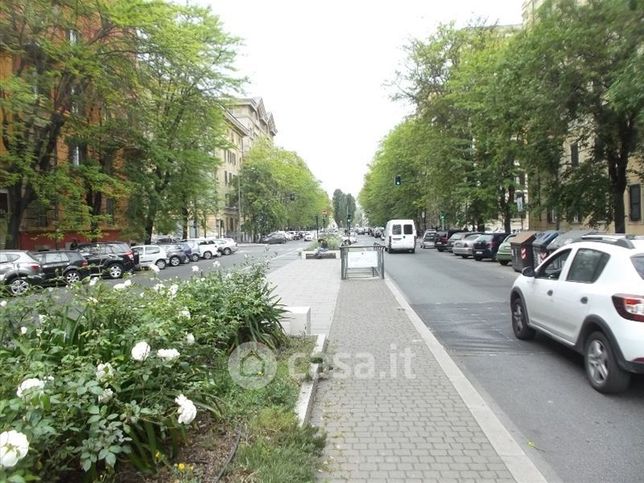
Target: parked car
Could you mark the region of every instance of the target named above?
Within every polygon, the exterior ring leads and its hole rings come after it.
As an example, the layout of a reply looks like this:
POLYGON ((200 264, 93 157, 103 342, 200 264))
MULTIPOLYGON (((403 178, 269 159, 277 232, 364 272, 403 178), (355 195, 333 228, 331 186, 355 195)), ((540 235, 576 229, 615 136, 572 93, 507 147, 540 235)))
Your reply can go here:
POLYGON ((225 255, 230 255, 238 251, 239 247, 237 243, 234 239, 230 238, 222 238, 213 240, 219 245, 219 252, 225 255))
POLYGON ((533 339, 537 330, 583 355, 586 374, 591 386, 599 392, 608 393, 626 390, 632 373, 644 374, 644 240, 623 238, 600 241, 584 241, 572 243, 558 249, 536 268, 526 267, 514 282, 510 295, 513 332, 518 339, 533 339))
POLYGON ((275 232, 264 236, 260 238, 259 244, 260 243, 271 244, 281 244, 286 243, 287 239, 286 236, 281 233, 275 232))
POLYGON ((481 234, 479 233, 464 233, 462 238, 453 241, 452 252, 455 256, 461 256, 465 259, 473 255, 473 248, 476 241, 480 238, 481 234))
POLYGON ((462 230, 448 230, 446 231, 438 231, 436 235, 435 248, 440 252, 448 250, 449 243, 449 239, 456 233, 462 232, 462 230))
POLYGON ((158 245, 138 245, 131 248, 139 256, 139 264, 142 268, 146 268, 155 265, 162 270, 166 268, 168 261, 168 256, 164 248, 158 245))
POLYGON ((40 263, 31 256, 28 251, 18 250, 0 250, 0 280, 6 287, 9 293, 15 296, 24 294, 29 291, 32 285, 37 285, 42 283, 43 279, 42 269, 40 263))
POLYGON ((509 264, 512 260, 511 240, 516 236, 516 232, 508 235, 499 246, 496 256, 496 261, 498 261, 501 265, 505 266, 509 264))
POLYGON ((31 256, 40 263, 42 269, 43 283, 48 284, 62 283, 69 284, 78 282, 90 274, 89 262, 77 250, 56 250, 54 251, 30 252, 31 256))
POLYGON ((494 261, 500 245, 507 237, 509 233, 498 232, 493 233, 484 233, 476 240, 473 246, 473 258, 477 261, 487 258, 493 259, 494 261))
POLYGON ((213 238, 190 238, 182 240, 182 243, 186 243, 189 244, 192 250, 192 260, 195 261, 199 260, 200 258, 209 259, 220 256, 221 254, 218 248, 219 246, 213 238), (194 257, 196 253, 198 257, 194 257))
POLYGON ((173 244, 158 244, 166 253, 168 264, 172 266, 178 266, 182 264, 189 263, 191 259, 190 256, 192 252, 191 248, 187 245, 183 244, 183 245, 175 243, 173 244))
POLYGON ((427 230, 424 234, 422 239, 420 243, 420 247, 423 249, 428 248, 434 248, 435 246, 436 239, 437 235, 437 232, 433 230, 427 230))
POLYGON ((189 257, 192 262, 197 262, 200 258, 199 239, 185 239, 180 241, 180 245, 184 247, 184 251, 186 251, 186 247, 188 247, 190 251, 189 257))
POLYGON ((306 234, 305 232, 304 239, 305 241, 309 241, 309 242, 314 240, 314 234, 311 232, 307 232, 306 234))
POLYGON ((100 274, 113 279, 121 278, 126 271, 132 271, 138 266, 139 262, 138 255, 129 247, 127 243, 115 241, 116 242, 102 242, 82 243, 78 245, 79 252, 88 260, 91 274, 100 274))

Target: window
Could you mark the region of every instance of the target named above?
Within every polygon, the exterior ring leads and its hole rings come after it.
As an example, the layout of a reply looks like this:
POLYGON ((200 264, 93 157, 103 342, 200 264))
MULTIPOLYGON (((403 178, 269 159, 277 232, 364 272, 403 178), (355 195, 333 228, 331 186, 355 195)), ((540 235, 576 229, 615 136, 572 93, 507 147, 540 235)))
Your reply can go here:
POLYGON ((560 253, 555 257, 549 260, 546 265, 542 266, 536 274, 536 278, 548 279, 553 280, 558 280, 563 267, 570 253, 570 249, 560 253))
POLYGON ((160 248, 158 247, 148 247, 147 249, 147 253, 150 254, 155 254, 160 253, 160 248))
POLYGON ((401 235, 401 225, 399 224, 396 224, 392 225, 392 235, 401 235))
POLYGON ((636 270, 642 279, 644 279, 644 256, 638 255, 640 256, 637 256, 631 257, 631 261, 636 270))
POLYGON ((403 228, 405 236, 406 235, 412 235, 413 233, 413 225, 409 224, 405 224, 403 228))
POLYGON ((573 260, 567 278, 568 281, 587 283, 594 283, 600 276, 610 257, 608 254, 597 250, 589 249, 579 249, 573 260))
POLYGON ((18 255, 9 253, 0 253, 0 263, 7 263, 16 261, 19 257, 18 255))
POLYGON ((571 166, 576 168, 579 164, 579 148, 577 143, 572 143, 570 146, 571 166))
POLYGON ((225 184, 228 184, 228 173, 229 172, 225 171, 225 184))
POLYGON ((50 253, 46 253, 44 259, 45 257, 45 263, 57 263, 66 262, 68 261, 67 257, 64 253, 60 253, 52 252, 50 253))
POLYGON ((630 221, 641 221, 641 188, 640 184, 629 185, 629 203, 630 221))

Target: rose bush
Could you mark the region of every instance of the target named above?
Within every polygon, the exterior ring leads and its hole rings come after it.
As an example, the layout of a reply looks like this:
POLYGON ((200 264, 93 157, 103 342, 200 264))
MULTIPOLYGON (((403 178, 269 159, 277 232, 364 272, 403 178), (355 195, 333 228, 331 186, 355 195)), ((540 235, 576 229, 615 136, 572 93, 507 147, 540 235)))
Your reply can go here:
POLYGON ((228 374, 224 356, 239 343, 255 339, 277 347, 286 339, 279 323, 283 310, 267 284, 264 266, 254 266, 247 270, 226 274, 220 272, 183 282, 159 283, 152 288, 143 288, 127 279, 115 290, 102 283, 87 282, 70 287, 64 302, 55 291, 47 291, 35 298, 15 300, 0 308, 0 363, 4 370, 0 383, 0 430, 9 443, 1 448, 0 481, 72 481, 104 479, 113 474, 120 461, 145 471, 152 470, 159 464, 158 452, 171 456, 182 443, 194 420, 202 410, 217 418, 222 410, 218 394, 228 374), (25 436, 16 447, 17 433, 25 436))

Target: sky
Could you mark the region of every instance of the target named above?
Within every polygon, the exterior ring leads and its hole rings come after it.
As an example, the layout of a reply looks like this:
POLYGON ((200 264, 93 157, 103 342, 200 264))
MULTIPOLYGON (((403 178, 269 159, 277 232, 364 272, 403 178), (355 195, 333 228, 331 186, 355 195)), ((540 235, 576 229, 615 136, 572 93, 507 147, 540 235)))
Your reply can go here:
POLYGON ((277 130, 275 145, 299 154, 330 197, 336 188, 357 197, 369 166, 383 138, 412 111, 411 106, 390 99, 396 92, 389 84, 394 80, 396 71, 403 70, 406 57, 404 47, 413 39, 427 39, 439 24, 453 21, 460 27, 472 19, 483 18, 489 23, 521 24, 521 0, 199 0, 220 17, 225 31, 242 39, 236 64, 239 74, 249 79, 243 94, 248 97, 261 97, 267 110, 273 114, 277 130))

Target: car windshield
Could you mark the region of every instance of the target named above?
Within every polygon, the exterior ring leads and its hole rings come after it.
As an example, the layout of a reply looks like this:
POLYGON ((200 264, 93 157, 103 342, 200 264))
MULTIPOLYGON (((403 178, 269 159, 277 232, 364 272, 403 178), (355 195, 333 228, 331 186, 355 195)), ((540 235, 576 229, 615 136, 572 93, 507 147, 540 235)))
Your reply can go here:
POLYGON ((481 235, 478 241, 483 242, 491 241, 493 237, 493 235, 481 235))
POLYGON ((631 257, 631 261, 636 270, 641 278, 644 279, 644 255, 639 255, 631 257))

